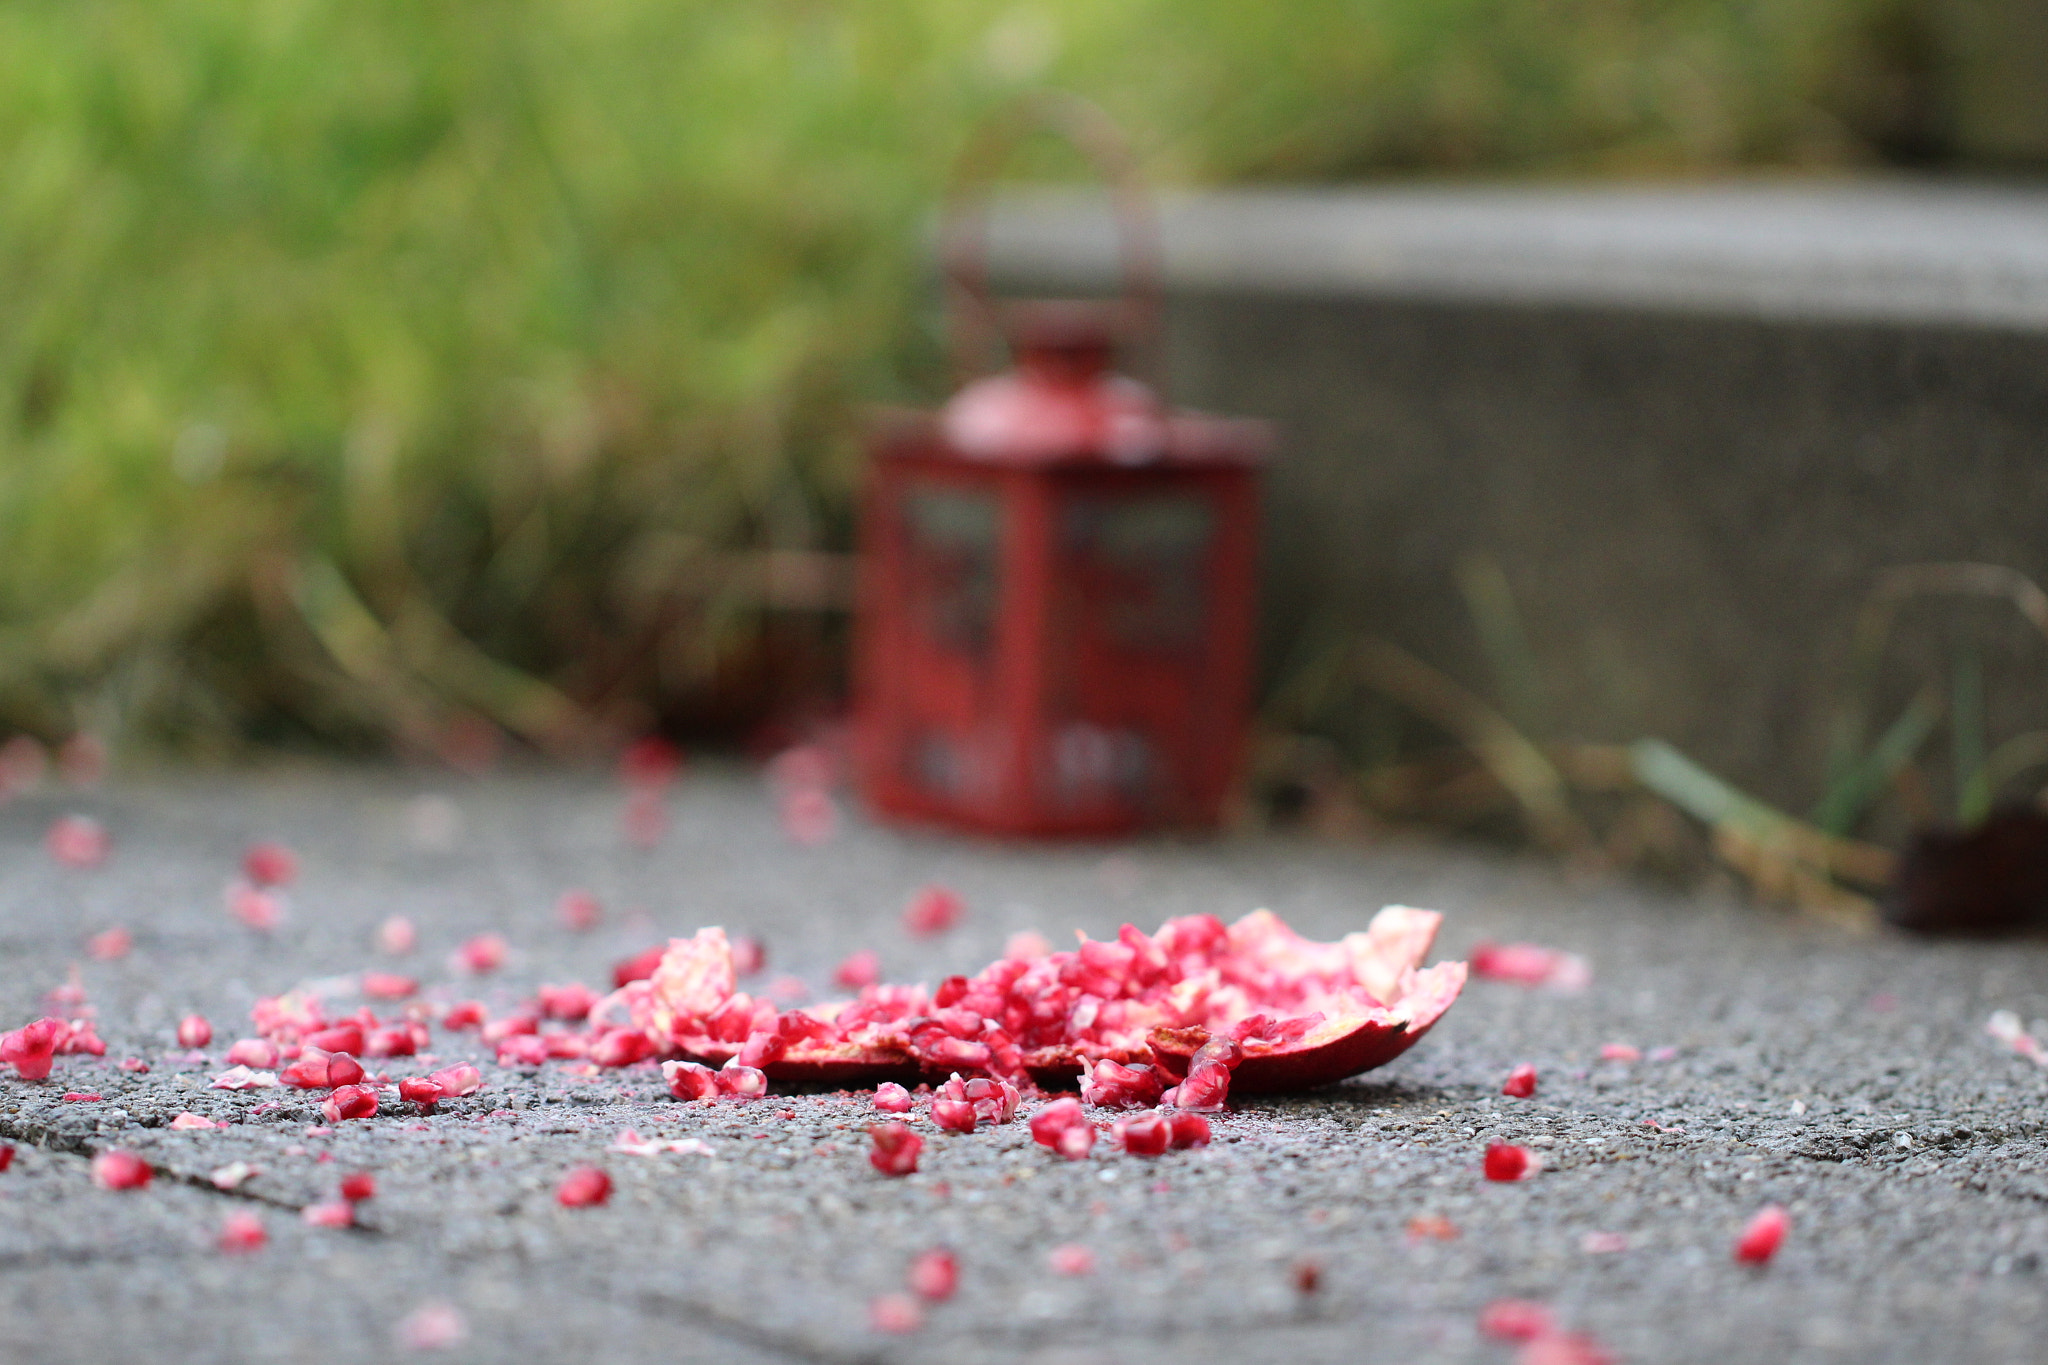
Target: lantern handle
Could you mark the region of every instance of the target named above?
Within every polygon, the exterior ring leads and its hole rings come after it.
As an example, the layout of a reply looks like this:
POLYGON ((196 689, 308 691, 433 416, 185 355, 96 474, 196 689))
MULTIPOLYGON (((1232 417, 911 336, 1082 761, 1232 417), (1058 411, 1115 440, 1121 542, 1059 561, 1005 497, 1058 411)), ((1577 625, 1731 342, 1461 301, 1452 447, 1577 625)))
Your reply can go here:
POLYGON ((1115 207, 1122 287, 1117 303, 1117 332, 1145 348, 1141 363, 1131 367, 1148 372, 1162 305, 1160 234, 1157 219, 1130 146, 1116 123, 1099 105, 1068 91, 1046 90, 1025 94, 996 112, 978 128, 956 162, 946 196, 939 243, 947 303, 947 341, 956 381, 962 384, 989 371, 988 356, 1003 330, 987 276, 988 201, 995 173, 1029 133, 1055 133, 1081 152, 1106 186, 1115 207))

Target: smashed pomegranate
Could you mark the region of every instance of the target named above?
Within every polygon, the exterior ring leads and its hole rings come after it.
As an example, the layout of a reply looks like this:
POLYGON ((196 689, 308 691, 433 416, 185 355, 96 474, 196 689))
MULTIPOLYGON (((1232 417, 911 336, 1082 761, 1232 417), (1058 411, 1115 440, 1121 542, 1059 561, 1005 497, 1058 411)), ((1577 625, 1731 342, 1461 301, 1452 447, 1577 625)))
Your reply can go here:
POLYGON ((923 1144, 922 1138, 905 1124, 898 1122, 871 1125, 868 1131, 871 1139, 870 1164, 884 1175, 901 1176, 913 1173, 918 1169, 918 1160, 923 1144))
POLYGON ((1768 1263, 1776 1254, 1789 1231, 1790 1221, 1788 1212, 1779 1205, 1769 1205, 1757 1213, 1744 1228, 1733 1249, 1734 1260, 1744 1264, 1761 1265, 1768 1263))

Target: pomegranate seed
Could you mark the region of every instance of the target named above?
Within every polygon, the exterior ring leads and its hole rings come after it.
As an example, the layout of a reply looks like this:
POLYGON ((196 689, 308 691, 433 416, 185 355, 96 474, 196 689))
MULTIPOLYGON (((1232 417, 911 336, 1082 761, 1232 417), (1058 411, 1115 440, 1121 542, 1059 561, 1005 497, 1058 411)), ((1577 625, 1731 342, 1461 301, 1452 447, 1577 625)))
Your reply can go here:
POLYGON ((282 1084, 296 1088, 333 1090, 339 1087, 360 1085, 365 1074, 359 1062, 347 1053, 324 1053, 310 1048, 299 1060, 281 1072, 278 1078, 282 1084))
POLYGON ((1157 1103, 1163 1094, 1164 1084, 1162 1077, 1152 1066, 1142 1063, 1128 1067, 1104 1058, 1083 1075, 1080 1087, 1082 1100, 1088 1104, 1107 1107, 1145 1109, 1157 1103))
POLYGON ((439 1351, 451 1349, 461 1344, 468 1336, 468 1323, 460 1310, 445 1302, 431 1301, 421 1305, 399 1322, 394 1329, 394 1340, 401 1349, 409 1351, 439 1351))
POLYGON ((1170 1118, 1171 1148, 1183 1149, 1209 1145, 1212 1135, 1209 1122, 1198 1113, 1179 1112, 1170 1118))
POLYGON ((966 1100, 957 1100, 935 1096, 930 1107, 930 1120, 942 1130, 970 1134, 976 1130, 977 1118, 974 1106, 966 1100))
POLYGON ((15 1148, 10 1144, 0 1144, 0 1173, 6 1172, 12 1164, 15 1154, 15 1148))
POLYGON ((213 1031, 209 1021, 199 1014, 190 1014, 181 1019, 176 1028, 176 1040, 180 1046, 190 1049, 204 1048, 212 1041, 213 1031))
POLYGON ((500 1038, 496 1046, 496 1062, 500 1067, 518 1065, 539 1066, 549 1059, 550 1055, 548 1040, 534 1033, 519 1033, 500 1038))
POLYGON ((570 890, 561 895, 556 904, 556 915, 559 922, 568 930, 580 933, 594 929, 602 920, 602 907, 596 896, 585 890, 570 890))
POLYGON ((1590 984, 1591 972, 1584 959, 1572 954, 1527 943, 1503 944, 1483 941, 1474 946, 1469 957, 1469 969, 1474 976, 1569 992, 1580 990, 1590 984))
POLYGON ((1640 1049, 1628 1044, 1611 1042, 1600 1046, 1599 1058, 1606 1061, 1633 1062, 1640 1060, 1642 1055, 1640 1049))
POLYGON ((410 1077, 402 1080, 398 1087, 401 1100, 417 1105, 423 1112, 432 1112, 443 1095, 441 1087, 431 1079, 420 1077, 410 1077))
POLYGON ((221 1125, 217 1125, 214 1120, 188 1111, 179 1113, 168 1125, 171 1129, 180 1131, 201 1130, 213 1130, 221 1125))
POLYGON ((231 1065, 265 1070, 276 1067, 279 1060, 278 1047, 266 1039, 246 1038, 235 1041, 228 1051, 227 1060, 231 1065))
POLYGON ((1577 1333, 1551 1333, 1528 1342, 1516 1355, 1516 1365, 1614 1365, 1614 1357, 1590 1336, 1577 1333))
POLYGON ((392 915, 380 924, 376 934, 376 944, 380 951, 393 956, 400 956, 411 952, 416 945, 417 935, 415 927, 408 918, 400 915, 392 915))
POLYGON ((210 1083, 210 1088, 229 1090, 245 1090, 276 1087, 279 1083, 277 1076, 269 1071, 254 1070, 244 1065, 237 1065, 216 1075, 210 1083))
POLYGON ((1629 1247, 1629 1240, 1625 1233, 1596 1231, 1584 1234, 1581 1239, 1581 1248, 1584 1253, 1595 1255, 1614 1254, 1627 1251, 1629 1247))
POLYGON ((746 1099, 758 1098, 767 1092, 767 1081, 765 1075, 759 1068, 742 1065, 736 1057, 724 1065, 717 1074, 718 1086, 721 1094, 746 1099))
POLYGON ((1536 1165, 1532 1155, 1525 1147, 1506 1143, 1493 1143, 1487 1147, 1484 1158, 1484 1175, 1488 1181, 1507 1182, 1518 1181, 1533 1173, 1536 1165))
POLYGON ((834 979, 836 983, 849 989, 859 990, 876 984, 880 976, 879 956, 873 951, 864 949, 856 952, 845 959, 835 970, 834 979))
POLYGON ((352 1204, 372 1199, 377 1191, 374 1176, 365 1172, 356 1172, 345 1176, 339 1184, 339 1193, 342 1198, 352 1204))
POLYGON ((330 1123, 374 1117, 378 1112, 378 1100, 374 1088, 364 1085, 342 1085, 333 1091, 322 1104, 322 1112, 330 1123))
POLYGON ((584 1019, 599 999, 593 991, 577 982, 564 985, 541 985, 536 992, 542 1014, 548 1018, 566 1021, 578 1021, 584 1019))
POLYGON ((955 1294, 958 1282, 958 1265, 954 1254, 942 1247, 924 1252, 915 1258, 909 1268, 906 1281, 908 1288, 919 1297, 928 1301, 936 1302, 948 1300, 955 1294))
POLYGON ((1525 1342, 1550 1335, 1555 1331, 1554 1317, 1545 1305, 1531 1300, 1506 1298, 1492 1301, 1481 1310, 1478 1322, 1479 1329, 1484 1335, 1500 1340, 1525 1342))
POLYGON ((232 916, 250 929, 265 933, 275 931, 285 920, 286 902, 280 893, 258 888, 238 879, 229 883, 223 894, 224 905, 232 916))
POLYGON ((1766 1264, 1774 1257, 1790 1229, 1789 1215, 1783 1207, 1773 1204, 1762 1209, 1748 1222, 1734 1246, 1733 1256, 1739 1263, 1759 1265, 1766 1264))
POLYGON ((419 989, 416 978, 394 973, 378 972, 365 972, 361 979, 360 986, 362 994, 370 999, 391 1000, 403 1000, 415 995, 419 989))
POLYGON ((125 957, 133 947, 132 935, 126 929, 116 926, 92 936, 87 943, 87 953, 96 960, 111 961, 125 957))
POLYGON ((643 1033, 632 1029, 618 1028, 606 1031, 589 1049, 589 1059, 599 1067, 614 1068, 628 1066, 649 1058, 655 1052, 654 1043, 643 1033))
POLYGON ((99 822, 87 816, 73 814, 60 817, 50 826, 45 839, 46 848, 51 857, 64 866, 82 869, 95 867, 104 861, 110 849, 110 841, 106 832, 99 822))
POLYGON ((153 1170, 147 1162, 130 1152, 117 1149, 98 1154, 91 1163, 91 1176, 95 1183, 105 1190, 124 1191, 147 1187, 153 1178, 153 1170))
POLYGON ((661 1069, 672 1095, 679 1100, 691 1101, 714 1097, 718 1092, 718 1073, 702 1064, 678 1061, 663 1062, 661 1069))
POLYGON ((891 1122, 871 1125, 868 1130, 872 1145, 869 1159, 874 1168, 886 1175, 901 1176, 915 1172, 918 1168, 918 1160, 923 1144, 922 1138, 902 1122, 891 1122))
POLYGON ((148 1063, 139 1058, 129 1057, 121 1060, 117 1065, 121 1071, 133 1074, 148 1074, 151 1069, 148 1063))
POLYGON ((904 1334, 919 1331, 923 1325, 923 1310, 916 1300, 907 1294, 893 1293, 879 1296, 872 1300, 869 1307, 870 1323, 875 1331, 896 1334, 904 1334))
POLYGON ((48 1078, 59 1043, 66 1039, 70 1031, 64 1021, 53 1017, 45 1017, 0 1036, 0 1060, 12 1065, 23 1080, 41 1080, 48 1078))
POLYGON ((830 795, 818 786, 805 786, 792 789, 783 795, 778 809, 783 830, 793 842, 807 847, 820 845, 830 840, 837 830, 837 809, 830 795))
POLYGON ((61 1101, 67 1103, 90 1102, 100 1102, 104 1097, 97 1092, 67 1092, 61 1096, 61 1101))
POLYGON ((477 1093, 482 1084, 481 1074, 475 1066, 467 1063, 463 1063, 431 1073, 430 1078, 441 1090, 443 1098, 463 1098, 477 1093))
POLYGON ((620 782, 630 790, 658 790, 671 784, 679 774, 683 761, 682 751, 670 741, 660 735, 647 735, 633 741, 621 751, 617 771, 620 782))
POLYGON ((94 1022, 88 1018, 70 1022, 57 1044, 56 1050, 59 1055, 79 1055, 104 1056, 107 1046, 97 1036, 94 1022))
POLYGON ((1291 1270, 1291 1275, 1296 1291, 1303 1296, 1313 1295, 1320 1289, 1322 1280, 1322 1268, 1319 1262, 1311 1258, 1304 1258, 1295 1262, 1291 1270))
POLYGON ((262 842, 250 846, 244 853, 242 864, 243 874, 249 882, 259 887, 282 887, 290 884, 297 878, 298 862, 293 851, 282 843, 262 842))
POLYGON ((909 1113, 913 1107, 913 1099, 908 1090, 900 1084, 893 1082, 885 1082, 877 1087, 873 1099, 873 1104, 876 1109, 891 1113, 909 1113))
POLYGON ((732 967, 736 976, 745 977, 759 974, 766 967, 766 951, 761 941, 751 936, 741 935, 731 938, 730 945, 732 967))
POLYGON ((259 1250, 267 1244, 267 1232, 261 1219, 254 1212, 236 1211, 228 1214, 223 1221, 216 1241, 220 1251, 231 1253, 247 1253, 259 1250))
POLYGON ((1118 1120, 1112 1125, 1112 1137, 1127 1154, 1137 1156, 1159 1156, 1167 1150, 1171 1139, 1171 1127, 1169 1121, 1156 1111, 1148 1111, 1118 1120))
POLYGON ((444 1012, 439 1021, 444 1029, 457 1032, 480 1028, 485 1023, 487 1016, 485 1008, 481 1002, 472 1000, 458 1003, 444 1012))
POLYGON ((488 974, 497 970, 504 964, 509 950, 504 938, 494 932, 475 936, 463 943, 457 950, 453 960, 457 970, 476 975, 488 974))
POLYGON ((615 987, 621 988, 631 983, 651 979, 659 967, 667 951, 667 944, 651 947, 632 957, 620 962, 613 967, 613 981, 615 987))
POLYGON ((1052 1249, 1048 1258, 1051 1268, 1058 1274, 1070 1276, 1085 1276, 1094 1273, 1096 1264, 1094 1255, 1090 1249, 1080 1244, 1063 1244, 1052 1249))
POLYGON ((354 1226, 355 1214, 352 1204, 344 1200, 330 1200, 309 1205, 301 1210, 301 1220, 309 1225, 335 1229, 344 1229, 354 1226))
POLYGON ((561 1206, 571 1208, 596 1206, 608 1203, 612 1190, 612 1182, 608 1174, 600 1168, 586 1166, 574 1169, 561 1181, 556 1192, 556 1199, 561 1206))
POLYGON ((1537 1085, 1537 1069, 1531 1064, 1524 1063, 1514 1066, 1501 1089, 1502 1094, 1510 1097, 1526 1099, 1534 1095, 1537 1085))
POLYGON ((305 1047, 328 1053, 357 1055, 361 1053, 365 1039, 365 1029, 358 1023, 349 1021, 329 1027, 316 1030, 305 1036, 302 1041, 305 1047))
POLYGON ((963 899, 948 887, 932 885, 919 890, 903 914, 903 925, 908 932, 917 936, 933 936, 944 933, 957 925, 964 911, 963 899))

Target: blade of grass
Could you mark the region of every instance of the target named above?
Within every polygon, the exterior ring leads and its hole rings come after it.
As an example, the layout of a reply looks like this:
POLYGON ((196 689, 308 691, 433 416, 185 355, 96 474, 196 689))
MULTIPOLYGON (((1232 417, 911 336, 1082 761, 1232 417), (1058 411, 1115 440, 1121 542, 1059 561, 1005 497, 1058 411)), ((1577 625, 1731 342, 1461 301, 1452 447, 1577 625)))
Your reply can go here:
POLYGON ((1508 716, 1527 732, 1542 733, 1547 729, 1547 705, 1539 671, 1506 576, 1498 561, 1489 555, 1475 553, 1462 557, 1457 568, 1457 579, 1508 716))
POLYGON ((1985 760, 1987 740, 1984 707, 1984 686, 1981 656, 1974 646, 1964 646, 1954 662, 1951 690, 1950 721, 1954 783, 1957 799, 1956 819, 1966 826, 1976 821, 1965 807, 1965 795, 1975 790, 1985 760))
POLYGON ((1832 784, 1814 811, 1813 823, 1831 836, 1846 836, 1903 768, 1912 761, 1943 716, 1941 703, 1930 690, 1916 695, 1893 724, 1864 757, 1832 784))

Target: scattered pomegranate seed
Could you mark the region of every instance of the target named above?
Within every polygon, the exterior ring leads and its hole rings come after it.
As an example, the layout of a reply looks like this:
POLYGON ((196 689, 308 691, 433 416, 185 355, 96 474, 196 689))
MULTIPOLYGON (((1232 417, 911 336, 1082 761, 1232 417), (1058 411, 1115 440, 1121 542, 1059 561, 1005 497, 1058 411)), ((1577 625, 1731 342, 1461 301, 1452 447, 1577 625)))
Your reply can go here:
POLYGON ((148 1063, 139 1058, 129 1057, 121 1060, 117 1065, 121 1071, 133 1074, 148 1074, 151 1069, 148 1063))
POLYGON ((15 1148, 10 1144, 0 1144, 0 1173, 6 1172, 12 1164, 15 1154, 15 1148))
POLYGON ((87 816, 73 814, 60 817, 50 826, 45 839, 46 849, 50 856, 64 866, 83 869, 99 866, 106 858, 110 850, 110 840, 103 826, 97 821, 87 816))
POLYGON ((1483 1307, 1478 1320, 1479 1329, 1484 1335, 1500 1340, 1525 1342, 1550 1335, 1555 1331, 1555 1319, 1546 1305, 1532 1300, 1506 1298, 1494 1300, 1483 1307))
POLYGON ((668 944, 658 944, 616 964, 613 969, 613 986, 621 988, 631 983, 651 979, 660 966, 668 948, 668 944))
POLYGON ((1557 1332, 1531 1340, 1516 1354, 1516 1365, 1614 1365, 1614 1357, 1589 1335, 1557 1332))
POLYGON ((1209 1121, 1199 1114, 1187 1112, 1177 1112, 1170 1117, 1170 1146, 1176 1150, 1209 1145, 1212 1137, 1209 1121))
POLYGON ((440 1089, 444 1098, 463 1098, 474 1094, 481 1088, 482 1082, 481 1074, 476 1066, 466 1063, 463 1063, 431 1073, 430 1078, 440 1089))
POLYGON ((565 1021, 579 1021, 585 1018, 598 1000, 597 994, 578 982, 562 985, 541 985, 536 992, 543 1016, 565 1021))
POLYGON ((538 1066, 549 1060, 550 1054, 548 1040, 533 1033, 519 1033, 499 1038, 496 1045, 496 1061, 499 1066, 538 1066))
POLYGON ((411 952, 416 945, 417 937, 415 926, 408 918, 400 915, 392 915, 380 924, 376 934, 376 944, 380 951, 393 956, 400 956, 411 952))
POLYGON ((1502 1095, 1525 1099, 1533 1096, 1537 1087, 1537 1069, 1531 1064, 1524 1063, 1514 1066, 1501 1089, 1502 1095))
POLYGON ((1069 1243, 1052 1248, 1048 1258, 1051 1268, 1058 1274, 1070 1276, 1084 1276, 1092 1274, 1097 1266, 1093 1252, 1084 1245, 1069 1243))
POLYGON ((759 1098, 767 1093, 767 1078, 760 1069, 742 1064, 736 1057, 724 1065, 717 1074, 720 1093, 727 1096, 746 1099, 759 1098))
POLYGON ((279 1051, 275 1044, 266 1039, 256 1038, 246 1038, 235 1041, 228 1051, 227 1060, 231 1065, 265 1070, 276 1067, 279 1060, 279 1051))
POLYGON ((903 914, 903 926, 909 933, 919 936, 936 936, 957 926, 964 912, 964 902, 958 894, 945 886, 932 885, 924 888, 915 895, 903 914))
POLYGON ((669 740, 658 735, 648 735, 633 741, 622 750, 618 763, 617 774, 622 785, 635 790, 658 790, 671 784, 679 775, 683 762, 682 751, 669 740))
POLYGON ((780 821, 785 832, 792 841, 807 848, 828 842, 836 833, 838 817, 837 808, 829 793, 819 786, 804 786, 791 789, 782 796, 779 803, 780 821))
POLYGON ((398 1322, 394 1330, 394 1340, 401 1349, 412 1351, 436 1351, 452 1349, 468 1337, 468 1327, 466 1319, 459 1309, 445 1302, 431 1301, 421 1305, 398 1322))
POLYGON ((909 1113, 913 1107, 913 1100, 908 1089, 895 1082, 884 1082, 877 1087, 873 1099, 873 1104, 876 1109, 891 1113, 909 1113))
POLYGON ((868 1130, 872 1145, 869 1159, 874 1168, 886 1175, 903 1176, 916 1171, 924 1140, 904 1123, 890 1122, 871 1125, 868 1130))
POLYGON ((485 1023, 487 1016, 485 1008, 481 1002, 472 1000, 458 1003, 444 1012, 439 1021, 444 1029, 456 1032, 479 1028, 485 1023))
POLYGON ((1096 1139, 1096 1130, 1086 1117, 1079 1101, 1071 1097, 1064 1097, 1041 1108, 1030 1120, 1028 1126, 1035 1141, 1052 1149, 1068 1160, 1079 1160, 1087 1156, 1096 1139))
POLYGON ((1291 1270, 1291 1275, 1296 1291, 1303 1296, 1313 1295, 1320 1289, 1323 1275, 1321 1264, 1313 1258, 1303 1258, 1295 1262, 1291 1270))
POLYGON ((417 1105, 422 1112, 432 1112, 443 1095, 442 1088, 431 1079, 422 1077, 409 1077, 400 1081, 398 1088, 401 1101, 417 1105))
POLYGON ((922 1253, 913 1260, 907 1273, 906 1282, 910 1291, 925 1300, 935 1302, 949 1300, 957 1290, 959 1273, 957 1260, 951 1251, 943 1248, 936 1248, 922 1253))
POLYGON ((378 1112, 378 1101, 375 1089, 366 1085, 343 1085, 332 1092, 322 1104, 322 1112, 330 1123, 374 1117, 378 1112))
POLYGON ((1758 1265, 1766 1264, 1775 1256, 1790 1229, 1789 1215, 1783 1207, 1773 1204, 1763 1208, 1748 1222, 1734 1246, 1734 1258, 1740 1263, 1758 1265))
POLYGON ((210 1088, 229 1090, 245 1090, 276 1087, 279 1083, 277 1076, 270 1071, 253 1069, 245 1065, 236 1065, 215 1076, 210 1083, 210 1088))
POLYGON ((612 1191, 612 1181, 608 1174, 600 1168, 586 1166, 574 1169, 561 1181, 556 1192, 557 1202, 564 1207, 574 1208, 603 1205, 608 1202, 612 1191))
POLYGON ((504 964, 509 950, 505 938, 493 932, 475 936, 463 943, 456 951, 454 962, 458 970, 478 975, 494 972, 504 964))
POLYGON ((974 1106, 964 1099, 955 1099, 939 1096, 932 1100, 930 1108, 930 1120, 941 1130, 970 1134, 976 1130, 977 1116, 974 1106))
POLYGON ((301 1219, 309 1225, 335 1229, 344 1229, 354 1226, 355 1212, 352 1204, 345 1200, 337 1199, 308 1205, 301 1210, 301 1219))
POLYGON ((563 893, 556 902, 557 920, 568 930, 579 933, 593 930, 602 920, 602 907, 596 896, 584 890, 571 890, 563 893))
POLYGON ((1534 1173, 1537 1164, 1531 1152, 1521 1146, 1505 1143, 1493 1143, 1487 1147, 1484 1158, 1484 1175, 1488 1181, 1507 1182, 1518 1181, 1534 1173))
POLYGON ((872 950, 865 949, 856 952, 841 962, 834 972, 835 983, 850 989, 859 990, 876 984, 880 976, 880 964, 878 954, 872 950))
POLYGON ((655 1050, 652 1041, 642 1032, 624 1028, 617 1028, 606 1031, 589 1049, 589 1059, 599 1067, 614 1068, 628 1066, 651 1057, 655 1050))
POLYGON ((243 1161, 237 1161, 215 1169, 208 1176, 209 1181, 218 1189, 231 1192, 258 1173, 258 1169, 243 1161))
POLYGON ((104 1097, 98 1092, 73 1091, 64 1093, 61 1098, 62 1102, 68 1103, 91 1102, 100 1102, 104 1097))
POLYGON ((383 1000, 404 1000, 418 993, 418 983, 415 978, 400 974, 374 971, 364 973, 360 981, 361 992, 365 997, 383 1000))
POLYGON ((1156 1111, 1147 1111, 1136 1115, 1118 1119, 1112 1126, 1112 1137, 1127 1154, 1137 1156, 1160 1156, 1167 1150, 1171 1139, 1171 1126, 1167 1118, 1156 1111))
POLYGON ((286 918, 286 903, 281 893, 256 887, 243 880, 237 879, 228 884, 223 893, 223 904, 233 917, 250 929, 265 933, 275 931, 286 918))
POLYGON ((310 1032, 301 1040, 306 1049, 334 1053, 360 1054, 365 1040, 365 1030, 360 1023, 349 1020, 310 1032))
POLYGON ((204 1048, 211 1042, 213 1035, 212 1026, 206 1018, 197 1014, 190 1014, 181 1019, 176 1028, 176 1040, 180 1046, 190 1049, 204 1048))
POLYGON ((1584 1253, 1595 1255, 1614 1254, 1627 1251, 1629 1247, 1629 1239, 1624 1233, 1595 1231, 1584 1234, 1581 1239, 1581 1248, 1584 1253))
POLYGON ((351 1203, 358 1203, 374 1198, 376 1191, 376 1183, 373 1175, 366 1172, 355 1172, 344 1177, 339 1186, 340 1197, 351 1203))
POLYGON ((68 1024, 56 1047, 57 1053, 61 1055, 76 1055, 105 1056, 106 1044, 97 1037, 95 1023, 89 1019, 78 1019, 68 1024))
POLYGON ((92 936, 87 943, 87 953, 96 960, 107 961, 117 960, 126 956, 131 951, 133 944, 132 935, 124 927, 112 927, 92 936))
POLYGON ((1162 1098, 1165 1080, 1157 1070, 1146 1063, 1126 1066, 1104 1058, 1082 1076, 1080 1085, 1081 1099, 1088 1104, 1107 1107, 1142 1109, 1152 1106, 1162 1098))
POLYGON ((198 1130, 213 1130, 220 1126, 211 1119, 188 1111, 179 1113, 168 1125, 172 1129, 181 1131, 198 1130))
POLYGON ((111 1191, 123 1191, 143 1188, 150 1184, 154 1172, 147 1162, 130 1152, 116 1149, 96 1155, 91 1164, 91 1175, 94 1182, 102 1188, 111 1191))
POLYGON ((901 1334, 916 1332, 922 1328, 924 1319, 923 1310, 915 1298, 903 1293, 883 1294, 871 1300, 869 1310, 871 1327, 878 1332, 901 1334))
POLYGON ((1599 1054, 1600 1059, 1606 1061, 1633 1062, 1640 1060, 1642 1055, 1640 1049, 1625 1043, 1610 1042, 1601 1046, 1599 1054))
POLYGON ((295 853, 288 847, 278 842, 260 842, 251 846, 245 851, 242 862, 243 874, 249 882, 258 887, 283 887, 291 884, 297 877, 298 863, 295 853))
POLYGON ((282 1084, 296 1088, 333 1090, 339 1087, 358 1085, 364 1078, 364 1070, 354 1057, 344 1052, 327 1053, 309 1049, 300 1059, 280 1073, 278 1079, 282 1084))
POLYGON ((1468 969, 1475 976, 1568 992, 1581 990, 1591 983, 1591 972, 1584 959, 1572 954, 1527 943, 1499 944, 1484 940, 1472 947, 1468 969))
POLYGON ((23 1080, 40 1080, 48 1078, 58 1046, 69 1034, 69 1027, 62 1020, 52 1017, 44 1017, 13 1031, 0 1035, 0 1061, 12 1065, 23 1080))
POLYGON ((217 1240, 219 1250, 229 1253, 250 1253, 261 1249, 267 1244, 267 1232, 261 1219, 254 1212, 236 1211, 228 1214, 223 1220, 217 1240))

